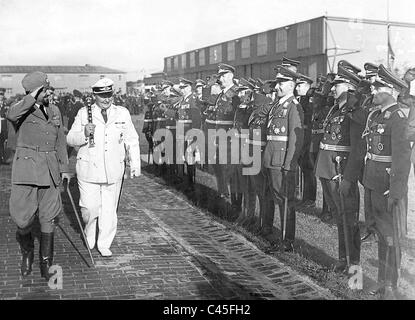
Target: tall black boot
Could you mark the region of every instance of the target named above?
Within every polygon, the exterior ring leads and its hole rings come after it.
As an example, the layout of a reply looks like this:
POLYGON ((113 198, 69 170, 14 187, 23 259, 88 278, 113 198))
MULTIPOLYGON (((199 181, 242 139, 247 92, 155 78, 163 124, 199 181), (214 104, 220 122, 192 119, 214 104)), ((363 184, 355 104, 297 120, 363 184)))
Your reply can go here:
POLYGON ((47 280, 50 278, 49 269, 52 265, 53 263, 53 259, 54 237, 54 233, 43 233, 42 231, 41 235, 40 244, 40 255, 39 253, 40 266, 41 276, 47 280))
POLYGON ((16 234, 16 239, 19 243, 22 255, 21 269, 21 273, 23 277, 27 276, 31 273, 32 269, 32 266, 34 258, 34 240, 31 233, 23 234, 17 231, 16 234))

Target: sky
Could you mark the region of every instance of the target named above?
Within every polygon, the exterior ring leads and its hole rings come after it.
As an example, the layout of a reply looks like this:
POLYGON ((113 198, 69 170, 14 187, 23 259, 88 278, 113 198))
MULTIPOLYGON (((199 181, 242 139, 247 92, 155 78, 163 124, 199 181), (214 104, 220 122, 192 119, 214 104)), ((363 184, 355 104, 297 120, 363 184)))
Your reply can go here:
MULTIPOLYGON (((155 0, 19 0, 0 0, 0 65, 99 65, 122 70, 128 72, 127 80, 136 80, 138 74, 163 70, 163 58, 169 56, 233 39, 324 15, 387 20, 387 0, 310 0, 306 1, 294 0, 155 0)), ((415 0, 390 0, 389 9, 389 20, 415 23, 415 0)))

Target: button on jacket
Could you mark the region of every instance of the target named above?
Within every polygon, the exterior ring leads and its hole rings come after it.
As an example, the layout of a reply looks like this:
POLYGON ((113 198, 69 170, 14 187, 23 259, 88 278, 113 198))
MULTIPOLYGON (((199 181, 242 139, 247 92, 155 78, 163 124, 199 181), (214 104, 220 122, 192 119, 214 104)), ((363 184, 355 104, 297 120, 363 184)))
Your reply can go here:
POLYGON ((107 111, 108 121, 105 123, 101 114, 101 110, 95 103, 92 107, 93 124, 96 124, 94 138, 95 146, 90 148, 89 141, 85 136, 84 129, 86 124, 88 124, 88 116, 86 107, 79 110, 72 127, 67 136, 67 141, 69 145, 76 147, 80 147, 77 156, 77 168, 76 168, 78 179, 86 182, 101 183, 116 183, 122 179, 124 172, 124 164, 127 152, 132 170, 141 166, 138 136, 131 119, 129 111, 125 108, 121 106, 111 105, 107 111))
POLYGON ((24 184, 40 186, 50 186, 51 181, 50 176, 56 186, 61 182, 60 173, 68 172, 68 159, 66 149, 66 144, 60 112, 57 106, 51 104, 45 108, 48 115, 48 120, 40 109, 35 104, 35 100, 31 95, 27 95, 19 102, 11 107, 8 112, 7 117, 13 124, 17 132, 16 152, 13 164, 12 173, 12 184, 24 184))

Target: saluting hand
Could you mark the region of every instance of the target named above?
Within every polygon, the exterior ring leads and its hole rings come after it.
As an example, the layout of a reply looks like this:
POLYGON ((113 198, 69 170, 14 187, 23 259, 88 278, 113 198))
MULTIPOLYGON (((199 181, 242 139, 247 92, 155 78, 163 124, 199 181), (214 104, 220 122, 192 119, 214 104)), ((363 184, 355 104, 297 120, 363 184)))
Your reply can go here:
POLYGON ((85 130, 84 128, 85 136, 88 138, 92 132, 93 135, 94 134, 95 128, 96 125, 92 123, 89 123, 85 125, 85 130))

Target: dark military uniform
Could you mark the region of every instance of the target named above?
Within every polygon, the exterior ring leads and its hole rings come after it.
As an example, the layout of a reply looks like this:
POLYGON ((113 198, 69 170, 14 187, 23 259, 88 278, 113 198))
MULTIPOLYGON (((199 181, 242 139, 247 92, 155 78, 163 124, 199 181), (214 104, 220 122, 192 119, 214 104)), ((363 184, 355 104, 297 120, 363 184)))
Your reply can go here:
MULTIPOLYGON (((215 104, 211 112, 209 112, 205 121, 207 130, 212 129, 218 130, 222 129, 226 132, 233 127, 235 111, 239 104, 239 99, 237 95, 237 87, 235 84, 225 92, 223 91, 217 96, 215 104)), ((210 141, 211 148, 216 151, 216 155, 213 166, 218 186, 218 192, 222 195, 229 196, 228 187, 228 183, 231 183, 231 194, 232 193, 239 193, 237 185, 231 182, 234 169, 234 165, 232 165, 230 160, 231 156, 231 141, 226 141, 226 159, 225 155, 220 153, 219 138, 213 137, 215 141, 210 141)))
MULTIPOLYGON (((273 104, 269 114, 267 126, 267 142, 264 154, 264 165, 267 170, 268 185, 273 199, 279 206, 281 226, 281 230, 283 230, 284 220, 284 211, 285 199, 288 200, 286 231, 284 242, 287 248, 292 247, 292 243, 295 238, 295 200, 294 196, 295 192, 295 173, 298 167, 298 161, 303 143, 303 111, 301 106, 292 94, 282 98, 277 102, 273 104)), ((270 211, 269 221, 273 221, 274 213, 270 211)))
POLYGON ((187 170, 188 184, 192 187, 194 183, 195 171, 195 166, 196 154, 195 150, 187 150, 191 143, 197 139, 190 139, 186 138, 186 134, 192 129, 200 129, 201 125, 201 118, 200 109, 196 105, 196 98, 193 93, 192 93, 187 96, 182 98, 178 104, 177 115, 176 127, 181 133, 177 138, 178 141, 179 151, 177 156, 181 156, 187 165, 187 170))
POLYGON ((150 103, 149 99, 148 101, 147 99, 147 111, 146 111, 144 116, 142 134, 143 132, 145 136, 148 143, 148 152, 150 155, 153 151, 154 146, 153 139, 154 131, 153 110, 154 104, 150 103))
MULTIPOLYGON (((0 95, 0 163, 4 163, 2 162, 6 160, 6 146, 5 146, 7 138, 8 129, 6 117, 7 108, 6 107, 5 100, 4 96, 0 95)), ((0 93, 4 94, 4 90, 3 92, 1 87, 0 89, 0 93)))
POLYGON ((303 109, 304 115, 304 138, 303 149, 299 159, 299 164, 303 176, 303 180, 302 201, 309 201, 314 203, 316 199, 317 183, 314 173, 314 169, 313 162, 311 158, 310 149, 311 144, 312 128, 312 122, 313 110, 312 99, 313 90, 310 89, 305 96, 298 97, 298 100, 303 109))
MULTIPOLYGON (((379 267, 378 272, 378 281, 380 285, 396 288, 401 255, 399 241, 406 231, 405 210, 405 203, 408 186, 408 177, 410 170, 410 157, 411 151, 409 142, 406 138, 405 132, 407 128, 407 116, 402 110, 401 105, 396 102, 385 106, 379 106, 371 111, 368 117, 363 135, 366 141, 366 162, 364 170, 363 183, 365 190, 365 209, 371 213, 374 221, 373 227, 379 237, 378 250, 379 267), (392 208, 389 207, 388 201, 393 201, 392 208)), ((405 83, 387 70, 382 64, 379 68, 379 77, 373 85, 387 87, 392 86, 399 91, 406 87, 405 83)))
POLYGON ((361 173, 362 161, 359 157, 353 159, 349 155, 353 146, 358 145, 363 128, 360 124, 352 120, 352 115, 358 105, 357 100, 351 93, 344 92, 337 100, 329 112, 323 124, 324 135, 320 145, 316 168, 316 176, 321 179, 324 195, 330 207, 335 215, 338 231, 339 253, 339 259, 342 264, 346 261, 345 237, 344 232, 342 214, 346 215, 346 224, 348 235, 350 252, 350 256, 352 264, 359 264, 360 260, 360 237, 358 225, 359 205, 359 192, 357 182, 361 173), (338 181, 334 180, 342 173, 345 180, 351 182, 351 188, 348 196, 344 198, 344 208, 342 209, 340 197, 338 189, 338 181), (336 161, 340 161, 340 166, 336 161))

